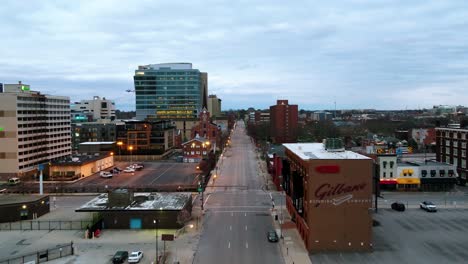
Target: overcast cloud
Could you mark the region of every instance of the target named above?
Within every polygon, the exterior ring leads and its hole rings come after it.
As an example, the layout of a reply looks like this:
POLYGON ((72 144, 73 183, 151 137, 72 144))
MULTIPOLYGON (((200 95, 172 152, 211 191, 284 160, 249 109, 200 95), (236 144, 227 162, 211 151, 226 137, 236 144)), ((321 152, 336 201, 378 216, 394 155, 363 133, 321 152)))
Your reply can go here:
POLYGON ((437 104, 468 105, 468 0, 415 0, 409 1, 372 0, 296 1, 259 1, 255 0, 239 1, 157 1, 153 0, 125 1, 45 1, 2 1, 0 12, 0 83, 14 83, 20 80, 43 92, 70 96, 74 101, 98 95, 115 100, 118 108, 127 110, 134 109, 134 95, 124 90, 133 89, 133 74, 138 65, 168 62, 192 62, 193 66, 209 73, 209 93, 218 95, 223 101, 223 110, 252 107, 265 108, 274 104, 277 99, 286 99, 304 109, 331 109, 336 101, 338 109, 361 108, 392 109, 429 108, 437 104))

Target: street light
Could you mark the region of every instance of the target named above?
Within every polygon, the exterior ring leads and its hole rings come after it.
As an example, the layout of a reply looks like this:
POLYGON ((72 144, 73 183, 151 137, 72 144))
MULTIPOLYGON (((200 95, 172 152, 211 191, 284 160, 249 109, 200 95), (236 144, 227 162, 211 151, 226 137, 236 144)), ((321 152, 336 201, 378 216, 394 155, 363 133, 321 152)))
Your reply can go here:
POLYGON ((156 236, 155 242, 156 246, 156 264, 159 262, 158 253, 159 255, 158 250, 158 226, 159 220, 157 219, 158 220, 153 220, 153 222, 156 226, 156 232, 155 230, 156 236))
POLYGON ((128 149, 129 150, 131 155, 131 159, 130 162, 134 161, 133 160, 132 155, 133 146, 129 146, 128 149))
POLYGON ((123 144, 123 143, 124 142, 121 141, 117 142, 117 143, 119 150, 119 159, 121 159, 121 148, 123 144))

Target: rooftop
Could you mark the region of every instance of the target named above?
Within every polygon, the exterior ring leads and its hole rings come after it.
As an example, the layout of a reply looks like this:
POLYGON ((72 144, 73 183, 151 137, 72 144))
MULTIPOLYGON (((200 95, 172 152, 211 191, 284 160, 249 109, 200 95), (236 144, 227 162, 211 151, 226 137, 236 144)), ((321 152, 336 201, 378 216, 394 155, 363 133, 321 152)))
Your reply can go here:
POLYGON ((50 195, 30 195, 10 194, 3 194, 5 195, 0 195, 0 205, 16 204, 20 204, 32 202, 42 199, 49 196, 50 195))
POLYGON ((112 141, 105 141, 101 142, 85 142, 79 144, 81 145, 106 145, 113 144, 116 142, 112 141))
POLYGON ((71 156, 67 156, 67 157, 56 160, 51 163, 52 166, 67 165, 80 165, 88 163, 102 159, 108 157, 108 155, 102 155, 99 153, 90 153, 89 155, 86 153, 82 153, 84 154, 79 154, 71 156))
POLYGON ((76 210, 77 211, 87 212, 92 211, 101 211, 124 210, 182 210, 191 199, 191 193, 181 192, 176 192, 172 193, 134 193, 134 202, 130 205, 126 207, 109 207, 108 202, 108 193, 102 194, 88 202, 76 210))
POLYGON ((409 166, 413 167, 416 166, 429 166, 450 167, 450 168, 454 167, 454 165, 442 162, 438 162, 433 160, 427 160, 426 162, 422 161, 412 161, 398 162, 398 166, 402 167, 409 166))
POLYGON ((287 144, 283 144, 283 146, 291 151, 302 159, 304 160, 323 159, 333 160, 350 159, 372 159, 368 157, 351 151, 329 151, 325 150, 323 143, 289 143, 287 144))

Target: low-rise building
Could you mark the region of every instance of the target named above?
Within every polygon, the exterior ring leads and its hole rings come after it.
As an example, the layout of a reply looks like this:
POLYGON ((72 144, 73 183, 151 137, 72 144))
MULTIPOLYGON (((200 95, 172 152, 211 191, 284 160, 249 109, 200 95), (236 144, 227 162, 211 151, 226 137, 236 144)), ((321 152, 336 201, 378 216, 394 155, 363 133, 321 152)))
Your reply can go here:
POLYGON ((468 128, 436 128, 436 157, 437 161, 451 164, 455 166, 459 176, 458 180, 460 184, 465 185, 467 181, 468 173, 468 166, 467 168, 468 160, 467 150, 468 140, 468 128))
POLYGON ((49 195, 30 195, 6 194, 4 195, 0 195, 0 223, 20 221, 23 220, 31 220, 36 219, 41 216, 50 212, 49 195))
POLYGON ((397 178, 397 154, 384 154, 377 156, 377 163, 379 167, 380 188, 384 190, 395 190, 398 183, 397 178))
POLYGON ((317 143, 291 144, 284 144, 286 157, 281 184, 287 194, 286 203, 288 209, 291 214, 308 251, 314 253, 325 251, 369 251, 372 247, 372 218, 370 209, 372 205, 372 191, 373 163, 372 159, 354 152, 344 150, 340 144, 332 144, 337 140, 328 140, 326 144, 317 143))
POLYGON ((196 163, 200 162, 203 158, 208 156, 213 147, 209 140, 205 139, 206 138, 196 136, 195 138, 186 142, 182 143, 183 157, 183 161, 186 162, 192 163, 196 163))
POLYGON ((55 161, 50 164, 49 171, 49 176, 46 180, 57 181, 69 181, 78 179, 82 177, 87 177, 95 173, 106 169, 114 166, 114 159, 113 155, 102 155, 98 153, 93 154, 79 154, 72 156, 67 157, 63 159, 55 161))
POLYGON ((191 219, 192 205, 192 194, 180 192, 176 193, 135 193, 126 189, 118 189, 111 192, 103 194, 93 199, 76 210, 76 212, 96 212, 101 214, 104 228, 115 229, 178 229, 184 226, 185 222, 191 219))

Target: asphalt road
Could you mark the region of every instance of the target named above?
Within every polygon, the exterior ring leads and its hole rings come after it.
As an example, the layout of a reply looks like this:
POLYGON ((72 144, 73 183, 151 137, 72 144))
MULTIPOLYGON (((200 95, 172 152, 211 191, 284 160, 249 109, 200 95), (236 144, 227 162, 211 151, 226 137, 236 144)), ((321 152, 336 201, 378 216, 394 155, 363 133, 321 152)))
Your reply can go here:
POLYGON ((231 146, 223 155, 218 167, 216 180, 207 187, 205 194, 205 213, 203 219, 203 230, 195 257, 194 263, 206 264, 231 263, 284 263, 278 243, 268 243, 266 232, 273 229, 273 221, 270 213, 271 199, 269 193, 264 191, 262 179, 258 171, 258 161, 255 154, 253 145, 246 133, 243 122, 239 122, 231 137, 231 146))

